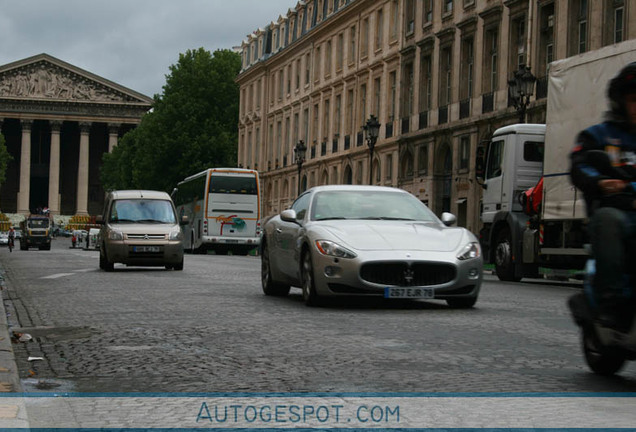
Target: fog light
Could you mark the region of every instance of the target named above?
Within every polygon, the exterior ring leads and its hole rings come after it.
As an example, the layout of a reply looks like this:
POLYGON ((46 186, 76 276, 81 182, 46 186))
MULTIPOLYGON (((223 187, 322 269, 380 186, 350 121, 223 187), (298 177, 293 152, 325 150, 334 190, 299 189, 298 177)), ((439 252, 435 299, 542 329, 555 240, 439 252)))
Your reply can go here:
POLYGON ((337 272, 338 268, 333 266, 326 266, 324 270, 324 274, 328 277, 333 277, 337 272))
POLYGON ((476 279, 479 277, 480 273, 479 269, 475 268, 471 268, 468 272, 468 277, 471 279, 476 279))

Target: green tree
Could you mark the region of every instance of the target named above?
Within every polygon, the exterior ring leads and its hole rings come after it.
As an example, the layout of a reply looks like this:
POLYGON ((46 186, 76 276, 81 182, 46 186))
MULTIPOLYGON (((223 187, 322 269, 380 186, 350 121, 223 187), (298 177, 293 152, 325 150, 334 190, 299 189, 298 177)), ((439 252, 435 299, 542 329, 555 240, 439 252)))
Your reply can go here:
POLYGON ((238 54, 228 50, 219 50, 212 53, 202 48, 180 54, 178 63, 171 66, 161 95, 155 95, 153 110, 145 115, 137 128, 125 135, 112 153, 105 155, 102 170, 102 183, 106 189, 143 188, 170 191, 185 177, 211 167, 236 165, 237 132, 239 100, 239 89, 235 80, 240 70, 241 62, 238 54))
POLYGON ((0 185, 2 185, 6 178, 6 174, 8 163, 11 161, 12 157, 8 151, 5 142, 4 136, 0 133, 0 185))

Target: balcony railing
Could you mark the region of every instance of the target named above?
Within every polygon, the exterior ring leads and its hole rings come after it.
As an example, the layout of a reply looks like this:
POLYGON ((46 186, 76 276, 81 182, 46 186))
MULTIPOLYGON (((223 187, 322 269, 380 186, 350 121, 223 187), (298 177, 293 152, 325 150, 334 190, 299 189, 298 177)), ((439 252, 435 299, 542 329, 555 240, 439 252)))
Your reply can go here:
POLYGON ((486 113, 493 112, 494 108, 494 93, 490 92, 492 93, 486 93, 482 95, 482 113, 486 113))
POLYGON ((408 117, 401 119, 401 133, 403 134, 407 134, 410 130, 410 118, 408 117))
POLYGON ((385 138, 391 138, 393 135, 393 124, 394 123, 390 122, 385 125, 385 138))
POLYGON ((448 106, 441 106, 443 107, 439 107, 438 112, 439 113, 438 118, 438 124, 443 124, 448 122, 448 106))
POLYGON ((460 101, 460 110, 459 115, 460 119, 470 117, 470 108, 471 104, 470 103, 470 99, 467 99, 460 101))
POLYGON ((428 111, 424 111, 419 113, 419 122, 418 126, 420 130, 428 127, 428 111))

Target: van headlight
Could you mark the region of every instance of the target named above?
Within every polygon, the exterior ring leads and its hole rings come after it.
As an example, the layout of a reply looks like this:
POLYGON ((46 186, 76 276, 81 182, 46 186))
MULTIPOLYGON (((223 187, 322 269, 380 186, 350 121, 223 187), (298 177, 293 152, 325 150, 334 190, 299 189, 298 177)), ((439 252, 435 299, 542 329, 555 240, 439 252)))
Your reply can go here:
POLYGON ((179 229, 175 229, 177 230, 172 230, 169 235, 169 240, 181 240, 183 239, 183 235, 181 230, 179 229))
POLYGON ((475 242, 471 242, 457 255, 457 259, 462 260, 466 260, 481 257, 481 252, 480 248, 479 243, 475 242))
POLYGON ((118 241, 123 240, 123 234, 121 231, 117 230, 110 230, 109 233, 108 237, 110 241, 111 240, 118 241))

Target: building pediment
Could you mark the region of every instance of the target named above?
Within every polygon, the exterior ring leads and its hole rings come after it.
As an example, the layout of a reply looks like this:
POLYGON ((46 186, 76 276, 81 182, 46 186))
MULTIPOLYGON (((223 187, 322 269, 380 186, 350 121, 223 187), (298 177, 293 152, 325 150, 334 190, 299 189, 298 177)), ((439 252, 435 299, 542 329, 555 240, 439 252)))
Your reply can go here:
POLYGON ((24 101, 32 101, 90 103, 124 105, 139 105, 151 107, 152 99, 146 96, 55 58, 46 54, 41 54, 36 56, 2 66, 0 66, 0 99, 18 99, 24 101))

